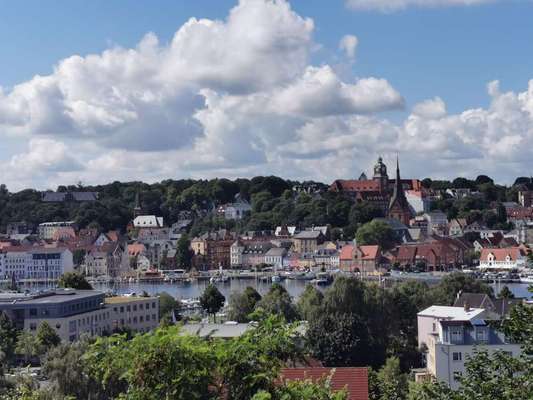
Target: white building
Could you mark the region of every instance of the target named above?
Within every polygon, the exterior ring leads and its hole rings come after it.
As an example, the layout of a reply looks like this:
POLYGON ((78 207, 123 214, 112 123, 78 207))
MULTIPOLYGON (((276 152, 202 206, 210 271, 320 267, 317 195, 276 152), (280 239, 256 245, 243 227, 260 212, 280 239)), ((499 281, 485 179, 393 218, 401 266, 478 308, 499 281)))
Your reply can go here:
POLYGON ((268 250, 265 254, 265 263, 271 265, 277 269, 282 269, 284 265, 284 260, 287 255, 287 250, 282 247, 273 247, 268 250))
POLYGON ((410 206, 415 213, 425 213, 430 211, 430 200, 428 196, 427 197, 423 191, 409 190, 405 191, 406 198, 410 206))
POLYGON ((74 221, 64 221, 60 222, 46 222, 39 224, 38 229, 38 234, 40 239, 53 239, 57 231, 63 228, 72 228, 76 225, 74 221))
POLYGON ((163 217, 158 217, 154 215, 139 215, 134 219, 133 224, 134 228, 161 228, 164 226, 163 222, 163 217))
POLYGON ((57 280, 63 273, 74 271, 73 260, 73 254, 69 249, 65 248, 31 247, 29 248, 19 247, 10 247, 0 251, 0 277, 3 279, 10 279, 13 277, 17 280, 25 279, 46 280, 57 280))
POLYGON ((508 343, 503 334, 497 331, 485 322, 485 310, 480 308, 432 306, 417 314, 419 347, 426 347, 426 373, 417 374, 416 379, 423 379, 431 376, 455 389, 459 388, 459 378, 465 373, 465 363, 469 356, 473 355, 476 350, 486 350, 490 353, 500 350, 508 352, 516 357, 521 353, 520 345, 508 343))
POLYGON ((527 257, 520 247, 511 247, 509 248, 485 248, 481 249, 479 269, 503 270, 524 269, 527 264, 527 257))

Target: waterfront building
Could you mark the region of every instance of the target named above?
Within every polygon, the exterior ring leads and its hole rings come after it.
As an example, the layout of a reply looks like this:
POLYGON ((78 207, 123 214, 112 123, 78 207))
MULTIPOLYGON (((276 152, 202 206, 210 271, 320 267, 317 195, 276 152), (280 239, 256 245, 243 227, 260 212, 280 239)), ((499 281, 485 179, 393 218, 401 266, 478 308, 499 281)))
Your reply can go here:
POLYGON ((147 332, 157 327, 159 323, 159 299, 155 297, 137 297, 133 296, 111 297, 105 297, 103 292, 91 290, 58 289, 53 291, 35 294, 11 293, 0 293, 0 312, 5 312, 15 325, 19 329, 33 333, 37 332, 40 324, 47 322, 56 332, 62 341, 74 341, 79 339, 82 335, 95 336, 112 333, 115 329, 128 328, 135 332, 147 332))
POLYGON ((73 260, 73 254, 68 248, 50 247, 5 247, 0 250, 0 279, 14 279, 16 280, 29 279, 40 281, 57 280, 62 274, 74 271, 73 260))
POLYGON ((527 256, 522 247, 511 247, 509 248, 483 248, 481 251, 479 267, 481 269, 488 270, 511 270, 524 269, 527 264, 527 256))

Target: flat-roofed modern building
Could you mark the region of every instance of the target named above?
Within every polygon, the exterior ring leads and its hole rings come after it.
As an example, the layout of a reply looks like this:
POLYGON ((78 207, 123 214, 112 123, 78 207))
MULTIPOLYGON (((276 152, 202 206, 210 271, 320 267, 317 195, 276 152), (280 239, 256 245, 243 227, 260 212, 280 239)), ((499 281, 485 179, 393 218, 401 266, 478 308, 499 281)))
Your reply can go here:
POLYGON ((147 332, 158 326, 159 300, 155 297, 105 297, 103 292, 92 290, 57 289, 53 291, 36 294, 6 293, 0 293, 0 312, 5 312, 12 320, 18 328, 34 333, 38 330, 39 325, 46 321, 64 341, 75 341, 83 335, 96 336, 111 333, 116 329, 123 328, 128 328, 135 332, 147 332))

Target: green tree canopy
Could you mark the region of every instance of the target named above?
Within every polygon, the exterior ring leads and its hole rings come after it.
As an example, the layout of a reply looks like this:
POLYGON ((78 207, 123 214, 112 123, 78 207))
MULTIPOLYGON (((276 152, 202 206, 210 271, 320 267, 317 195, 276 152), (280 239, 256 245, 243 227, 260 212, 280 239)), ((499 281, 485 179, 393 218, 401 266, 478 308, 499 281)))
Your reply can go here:
POLYGON ((224 306, 225 300, 225 296, 219 291, 217 287, 212 284, 209 284, 204 291, 200 299, 200 303, 203 309, 209 314, 213 315, 213 317, 216 321, 216 313, 224 306))
POLYGON ((264 311, 268 316, 269 314, 276 315, 281 315, 289 322, 295 321, 298 317, 298 313, 296 308, 292 301, 291 297, 285 288, 281 285, 277 283, 274 283, 267 294, 257 303, 257 307, 264 311))
POLYGON ((40 322, 40 324, 36 334, 36 338, 39 345, 41 349, 42 354, 46 353, 47 351, 56 346, 62 341, 54 329, 46 321, 40 322))
POLYGON ((228 317, 230 320, 240 322, 240 323, 249 322, 250 319, 249 316, 254 310, 257 303, 261 300, 261 296, 254 288, 250 287, 246 287, 244 291, 240 293, 232 293, 229 300, 229 308, 228 317))
POLYGON ((357 230, 356 237, 357 243, 361 245, 380 245, 384 249, 389 249, 393 247, 396 240, 394 232, 388 224, 382 221, 374 220, 363 225, 357 230))
POLYGON ((67 272, 60 277, 58 282, 58 286, 62 288, 70 288, 80 290, 92 290, 93 288, 85 278, 81 274, 74 272, 67 272))

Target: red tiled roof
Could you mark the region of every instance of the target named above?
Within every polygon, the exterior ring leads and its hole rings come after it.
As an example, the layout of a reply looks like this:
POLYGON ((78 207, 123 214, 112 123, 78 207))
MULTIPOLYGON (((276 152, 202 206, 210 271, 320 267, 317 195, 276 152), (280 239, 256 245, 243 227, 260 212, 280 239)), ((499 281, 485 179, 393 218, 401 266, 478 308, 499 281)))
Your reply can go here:
POLYGON ((140 254, 147 250, 146 249, 144 245, 145 244, 139 243, 135 243, 127 245, 128 253, 131 256, 135 256, 140 254))
POLYGON ((281 378, 288 381, 303 380, 309 379, 315 382, 321 379, 327 379, 331 374, 331 386, 334 391, 338 391, 346 389, 348 393, 348 400, 369 400, 368 383, 368 368, 338 367, 340 368, 290 368, 282 369, 281 374, 281 378))
POLYGON ((378 245, 364 245, 362 246, 358 246, 358 247, 364 255, 359 259, 366 260, 374 260, 378 257, 379 247, 378 245))
POLYGON ((339 186, 343 191, 356 192, 362 192, 366 191, 379 192, 380 188, 379 181, 375 180, 338 180, 333 184, 339 186))
POLYGON ((480 256, 480 260, 487 260, 489 255, 493 253, 495 261, 505 261, 506 257, 509 255, 512 261, 516 261, 524 255, 520 247, 512 247, 510 248, 483 248, 480 256))
POLYGON ((353 256, 353 252, 354 246, 352 245, 344 245, 346 246, 342 247, 339 258, 341 260, 352 260, 353 256))

